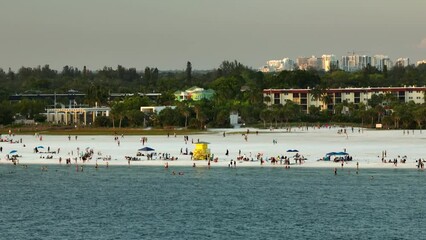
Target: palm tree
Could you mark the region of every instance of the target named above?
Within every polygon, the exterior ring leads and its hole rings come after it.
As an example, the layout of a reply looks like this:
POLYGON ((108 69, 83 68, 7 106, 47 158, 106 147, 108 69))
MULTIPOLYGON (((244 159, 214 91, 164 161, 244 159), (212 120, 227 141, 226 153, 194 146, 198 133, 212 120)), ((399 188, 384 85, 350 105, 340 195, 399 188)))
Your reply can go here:
POLYGON ((326 107, 327 111, 328 109, 330 104, 333 103, 333 99, 331 95, 330 94, 326 94, 322 96, 321 99, 321 100, 326 107))
POLYGON ((114 117, 113 118, 113 128, 115 128, 115 126, 114 122, 115 116, 118 116, 119 118, 119 128, 121 128, 123 117, 124 119, 125 113, 125 107, 123 103, 121 102, 115 102, 112 107, 111 109, 111 113, 114 117))
POLYGON ((394 106, 393 110, 392 115, 391 115, 394 121, 394 127, 398 129, 399 127, 404 106, 400 104, 399 104, 395 106, 394 106))
MULTIPOLYGON (((265 129, 266 127, 266 123, 267 121, 271 121, 272 117, 272 111, 269 109, 263 109, 260 113, 259 117, 261 117, 259 118, 263 121, 264 127, 265 129)), ((271 124, 272 126, 272 123, 271 124)))
POLYGON ((420 106, 416 109, 413 112, 413 117, 418 126, 420 130, 420 133, 422 133, 422 124, 425 120, 426 114, 426 109, 424 105, 420 106))
POLYGON ((324 90, 321 86, 317 85, 317 86, 312 89, 311 89, 310 93, 312 97, 313 100, 316 101, 316 102, 318 106, 318 101, 321 100, 325 93, 325 88, 324 90))
POLYGON ((185 118, 185 120, 184 127, 187 128, 188 122, 188 117, 189 117, 191 112, 190 111, 189 107, 187 106, 185 102, 179 102, 177 108, 178 106, 179 111, 185 118))

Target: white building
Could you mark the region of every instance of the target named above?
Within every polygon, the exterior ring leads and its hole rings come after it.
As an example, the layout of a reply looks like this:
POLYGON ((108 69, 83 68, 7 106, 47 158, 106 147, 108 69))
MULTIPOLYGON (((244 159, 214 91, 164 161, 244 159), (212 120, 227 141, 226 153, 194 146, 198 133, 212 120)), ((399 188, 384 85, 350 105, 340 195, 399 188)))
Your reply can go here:
POLYGON ((383 71, 384 70, 384 66, 386 66, 387 69, 391 69, 393 67, 393 63, 388 56, 384 55, 374 55, 371 59, 371 66, 376 67, 379 71, 383 71))
POLYGON ((395 63, 395 66, 404 67, 406 67, 410 65, 410 59, 408 58, 398 58, 395 63))
POLYGON ((371 64, 371 57, 366 55, 361 55, 353 54, 355 55, 343 56, 342 55, 341 69, 343 69, 345 71, 349 71, 349 72, 362 70, 364 68, 371 64))
POLYGON ((95 119, 99 116, 109 116, 111 108, 107 107, 99 107, 94 107, 89 108, 83 107, 76 107, 64 108, 66 107, 58 108, 50 108, 46 109, 46 113, 47 121, 59 124, 66 124, 64 125, 73 124, 82 124, 86 125, 95 122, 95 119))
POLYGON ((271 60, 267 61, 267 65, 264 67, 262 71, 265 72, 272 72, 289 71, 293 71, 295 66, 295 65, 294 61, 288 58, 285 58, 281 60, 271 60))
POLYGON ((388 94, 393 94, 400 102, 408 102, 412 101, 417 104, 426 103, 424 98, 426 90, 426 87, 413 87, 387 87, 365 88, 347 88, 329 89, 323 94, 329 96, 330 102, 327 103, 320 99, 315 99, 311 93, 311 89, 264 89, 263 92, 264 100, 267 96, 272 101, 265 101, 266 105, 279 104, 284 105, 288 99, 289 100, 301 106, 302 111, 308 112, 311 105, 325 109, 333 109, 336 104, 345 102, 358 104, 363 103, 368 106, 368 101, 373 95, 388 94))
POLYGON ((230 121, 230 125, 234 128, 238 128, 240 125, 240 118, 238 112, 231 112, 229 117, 230 121))

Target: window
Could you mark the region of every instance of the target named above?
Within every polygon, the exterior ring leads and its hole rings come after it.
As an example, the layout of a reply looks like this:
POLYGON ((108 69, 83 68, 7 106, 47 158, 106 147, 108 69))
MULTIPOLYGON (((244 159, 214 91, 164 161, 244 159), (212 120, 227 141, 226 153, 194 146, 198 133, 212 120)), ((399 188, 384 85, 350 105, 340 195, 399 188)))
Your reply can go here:
POLYGON ((274 93, 274 104, 280 104, 280 94, 278 93, 274 93))

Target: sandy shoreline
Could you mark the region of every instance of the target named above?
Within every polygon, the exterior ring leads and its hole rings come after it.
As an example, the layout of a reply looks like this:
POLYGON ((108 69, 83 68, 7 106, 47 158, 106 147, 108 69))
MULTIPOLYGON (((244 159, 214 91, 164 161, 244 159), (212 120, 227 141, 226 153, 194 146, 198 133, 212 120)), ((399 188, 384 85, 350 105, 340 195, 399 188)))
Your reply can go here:
POLYGON ((208 142, 211 153, 218 159, 217 163, 211 160, 210 167, 228 167, 231 160, 236 160, 238 156, 245 156, 249 161, 236 161, 236 167, 271 167, 286 168, 279 161, 274 165, 268 160, 262 165, 256 158, 260 155, 264 159, 281 156, 293 157, 294 153, 287 152, 288 149, 297 149, 307 160, 300 165, 291 160, 291 168, 333 168, 341 169, 341 163, 316 161, 332 151, 346 151, 353 157, 353 161, 345 162, 343 169, 356 169, 358 161, 360 169, 372 168, 389 169, 417 169, 417 160, 422 159, 426 152, 424 148, 426 141, 426 135, 417 130, 373 130, 332 127, 330 128, 294 128, 290 132, 281 129, 272 131, 255 129, 248 129, 248 134, 244 136, 240 133, 246 129, 219 129, 211 130, 211 134, 199 134, 187 136, 189 141, 185 142, 183 135, 174 135, 172 131, 169 136, 74 136, 12 135, 2 135, 0 159, 0 164, 13 164, 11 160, 6 160, 7 156, 18 155, 19 164, 35 164, 42 165, 59 164, 65 165, 65 159, 70 159, 72 165, 76 165, 75 158, 79 165, 106 167, 107 161, 109 166, 128 166, 129 162, 124 156, 142 159, 138 161, 129 161, 131 166, 164 166, 168 164, 169 168, 176 166, 184 166, 191 167, 195 163, 196 167, 208 167, 208 161, 202 160, 192 161, 189 155, 180 154, 194 150, 193 142, 203 141, 208 142), (145 146, 153 147, 157 155, 156 160, 147 160, 145 156, 137 156, 138 149, 145 146), (88 151, 93 151, 92 159, 83 163, 78 156, 88 151), (384 154, 387 161, 396 159, 398 162, 396 166, 392 163, 383 163, 381 159, 384 154), (164 154, 179 159, 175 160, 162 160, 164 154), (147 141, 143 145, 141 137, 146 137, 147 141), (406 163, 399 163, 402 158, 406 158, 406 163), (35 148, 42 152, 52 152, 48 153, 34 152, 35 148), (337 132, 345 130, 346 134, 337 132), (228 151, 229 155, 224 154, 228 151))

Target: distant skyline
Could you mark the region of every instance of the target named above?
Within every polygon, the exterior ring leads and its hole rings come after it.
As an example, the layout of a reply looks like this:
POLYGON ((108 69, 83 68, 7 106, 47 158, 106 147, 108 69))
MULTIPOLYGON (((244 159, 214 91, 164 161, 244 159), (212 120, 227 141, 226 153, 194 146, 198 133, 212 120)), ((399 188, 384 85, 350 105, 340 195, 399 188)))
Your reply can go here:
POLYGON ((10 67, 16 72, 21 66, 32 67, 48 64, 54 69, 61 70, 64 65, 72 66, 82 69, 84 65, 93 70, 120 65, 129 68, 143 69, 147 66, 156 67, 161 70, 182 70, 186 68, 186 62, 191 61, 194 70, 206 70, 216 68, 225 60, 236 60, 255 69, 265 65, 267 60, 327 54, 333 54, 339 57, 353 51, 365 55, 383 54, 395 59, 402 57, 409 57, 412 63, 426 58, 426 1, 422 0, 322 0, 301 0, 297 1, 277 0, 88 0, 39 0, 35 1, 19 0, 3 0, 0 10, 0 67, 6 70, 10 67))

